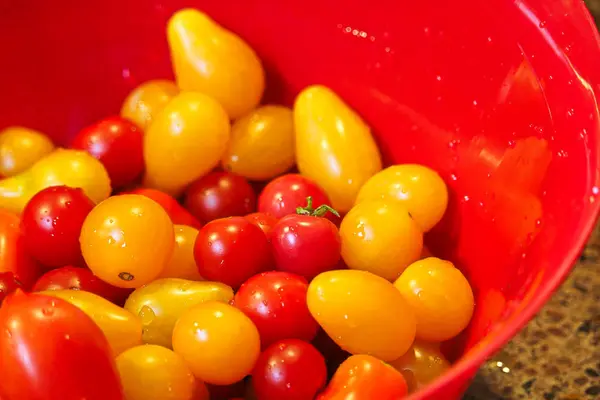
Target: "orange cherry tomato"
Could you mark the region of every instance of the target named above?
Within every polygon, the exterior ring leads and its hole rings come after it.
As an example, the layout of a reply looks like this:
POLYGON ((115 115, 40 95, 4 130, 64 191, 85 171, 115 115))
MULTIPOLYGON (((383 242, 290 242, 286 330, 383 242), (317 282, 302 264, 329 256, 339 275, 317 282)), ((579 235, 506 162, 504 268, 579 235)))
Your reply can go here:
POLYGON ((474 311, 474 298, 472 290, 466 278, 451 262, 442 260, 434 257, 430 257, 411 264, 396 281, 394 285, 413 309, 417 319, 417 337, 425 341, 438 342, 445 341, 459 334, 469 323, 474 311))
POLYGON ((368 400, 399 400, 404 398, 407 393, 407 385, 402 374, 397 371, 389 365, 374 357, 367 355, 355 355, 350 357, 339 366, 327 388, 317 397, 317 400, 368 400))
POLYGON ((252 49, 238 36, 222 27, 205 14, 195 9, 184 9, 175 13, 168 22, 167 35, 173 66, 179 87, 185 91, 198 91, 213 97, 221 103, 231 119, 236 119, 249 112, 259 104, 265 85, 265 76, 260 60, 252 49))
POLYGON ((342 349, 354 354, 370 354, 384 361, 392 361, 404 354, 412 344, 415 336, 416 323, 413 312, 398 290, 390 282, 369 272, 353 270, 335 270, 322 273, 313 279, 308 288, 307 301, 309 311, 323 329, 342 349))
POLYGON ((344 218, 340 226, 340 233, 342 245, 341 253, 344 261, 349 268, 368 271, 391 281, 395 280, 411 263, 419 259, 423 245, 423 235, 416 222, 412 219, 404 206, 399 203, 392 201, 375 200, 358 203, 344 218))
POLYGON ((362 187, 356 199, 356 203, 368 200, 381 199, 389 201, 394 200, 401 202, 408 210, 413 218, 425 233, 429 231, 440 221, 446 211, 448 200, 448 193, 446 185, 440 176, 433 170, 427 167, 415 164, 404 164, 389 167, 371 177, 362 187))
POLYGON ((6 177, 10 177, 20 173, 28 169, 36 162, 54 150, 54 146, 51 140, 43 134, 35 130, 17 126, 13 126, 0 131, 0 176, 6 177))
POLYGON ((209 400, 209 394, 206 386, 195 378, 182 357, 168 349, 157 345, 142 345, 130 349, 115 358, 126 400, 209 400))
POLYGON ((311 179, 323 188, 332 202, 332 206, 339 212, 347 212, 352 206, 361 187, 368 179, 382 168, 380 153, 369 128, 363 120, 331 90, 323 86, 312 86, 303 90, 297 97, 294 107, 294 119, 296 139, 296 153, 298 169, 302 174, 311 179))
POLYGON ((142 195, 121 195, 109 198, 96 206, 88 215, 83 224, 80 236, 81 249, 85 262, 96 276, 114 286, 126 288, 136 288, 150 282, 160 275, 171 257, 174 245, 174 229, 168 214, 159 204, 142 195))
POLYGON ((266 105, 256 109, 236 121, 232 126, 231 137, 228 148, 222 160, 223 169, 253 180, 268 180, 284 173, 295 165, 295 142, 293 118, 292 110, 284 106, 266 105))
POLYGON ((258 330, 249 318, 235 307, 219 302, 212 301, 194 306, 181 316, 175 326, 173 333, 173 350, 182 356, 196 377, 204 382, 220 385, 226 385, 235 383, 251 373, 260 352, 260 343, 258 330))
POLYGON ((124 118, 129 119, 141 127, 144 132, 147 130, 156 116, 165 106, 171 99, 179 93, 179 89, 174 82, 166 80, 152 80, 144 83, 135 88, 127 97, 122 106, 120 115, 124 118))
POLYGON ((230 134, 230 124, 228 116, 222 106, 214 99, 204 94, 191 92, 184 92, 174 97, 156 117, 144 137, 144 157, 146 165, 145 185, 165 192, 172 195, 178 195, 192 182, 212 170, 219 162, 226 149, 230 134))
POLYGON ((196 281, 204 280, 198 271, 193 252, 195 241, 199 231, 192 227, 184 225, 174 225, 175 237, 175 243, 173 253, 170 260, 158 278, 178 278, 196 281))
POLYGON ((407 382, 409 388, 409 392, 413 392, 431 382, 450 368, 450 364, 440 351, 439 344, 428 343, 417 340, 409 350, 402 357, 389 363, 403 374, 407 382))

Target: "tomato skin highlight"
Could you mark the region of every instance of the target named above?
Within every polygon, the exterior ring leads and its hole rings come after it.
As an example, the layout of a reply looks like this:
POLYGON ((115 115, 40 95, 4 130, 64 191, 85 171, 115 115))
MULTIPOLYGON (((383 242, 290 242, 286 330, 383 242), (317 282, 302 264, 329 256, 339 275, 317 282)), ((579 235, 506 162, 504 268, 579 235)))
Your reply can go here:
POLYGON ((325 386, 327 378, 327 370, 324 357, 309 343, 296 339, 287 339, 273 343, 263 352, 258 359, 252 374, 252 383, 257 397, 262 400, 313 400, 318 392, 325 386))
POLYGON ((389 365, 374 357, 369 355, 355 355, 350 357, 341 364, 327 387, 315 400, 338 400, 357 399, 398 400, 404 398, 407 394, 407 385, 402 374, 389 365))
POLYGON ((15 279, 19 281, 25 290, 30 290, 36 280, 43 272, 42 268, 36 260, 26 251, 25 242, 20 229, 20 218, 16 215, 6 210, 0 208, 0 273, 7 272, 12 272, 15 279))
POLYGON ((272 269, 272 258, 268 241, 266 236, 262 230, 242 217, 231 217, 211 221, 201 229, 197 237, 194 248, 194 255, 200 275, 206 279, 224 283, 236 289, 251 276, 272 269))
POLYGON ((65 186, 55 186, 44 189, 33 196, 24 209, 21 218, 21 227, 28 252, 47 268, 61 267, 67 265, 84 265, 79 242, 79 236, 84 220, 95 205, 84 193, 80 188, 73 188, 65 186))
POLYGON ((245 313, 255 324, 260 334, 262 347, 265 348, 278 340, 295 338, 307 341, 312 340, 315 336, 318 328, 318 324, 311 315, 306 304, 306 296, 308 288, 308 282, 302 277, 288 272, 270 271, 253 276, 240 287, 234 298, 235 306, 245 313))
POLYGON ((110 178, 112 189, 121 188, 134 182, 142 173, 144 169, 143 148, 143 133, 140 127, 130 121, 118 116, 112 116, 97 122, 83 129, 76 135, 71 144, 72 148, 87 151, 104 165, 110 178))
POLYGON ((122 400, 123 396, 118 375, 110 347, 100 328, 83 312, 64 300, 37 294, 26 294, 18 291, 7 298, 0 309, 0 325, 6 328, 0 338, 0 397, 4 400, 21 400, 25 399, 48 400, 64 399, 113 400, 122 400))
MULTIPOLYGON (((295 214, 297 208, 306 206, 308 196, 312 197, 314 208, 323 205, 331 205, 331 202, 323 190, 316 183, 309 179, 298 174, 287 174, 274 179, 268 183, 260 194, 258 201, 258 211, 270 214, 279 219, 289 214, 295 214)), ((327 218, 333 220, 338 219, 332 214, 326 214, 327 218)))
POLYGON ((122 306, 129 295, 132 293, 133 289, 120 288, 111 285, 101 280, 92 273, 89 269, 80 267, 70 266, 65 266, 47 272, 38 279, 33 287, 32 291, 36 292, 50 290, 63 290, 65 289, 86 291, 97 295, 118 305, 122 306))
POLYGON ((277 270, 294 273, 302 276, 309 280, 321 273, 336 268, 341 256, 341 240, 337 227, 330 221, 322 217, 303 215, 291 214, 284 217, 275 225, 270 233, 271 246, 277 270))
POLYGON ((244 177, 228 172, 212 172, 193 182, 186 191, 185 198, 185 206, 189 212, 197 218, 200 222, 206 223, 216 219, 234 216, 243 216, 255 211, 256 207, 256 195, 252 187, 244 177))

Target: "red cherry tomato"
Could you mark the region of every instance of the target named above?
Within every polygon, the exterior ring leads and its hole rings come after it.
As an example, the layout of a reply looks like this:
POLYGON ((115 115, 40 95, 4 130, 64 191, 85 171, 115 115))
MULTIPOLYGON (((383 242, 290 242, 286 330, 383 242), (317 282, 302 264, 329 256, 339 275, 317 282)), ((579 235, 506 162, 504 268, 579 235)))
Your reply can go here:
POLYGON ((199 220, 204 223, 217 219, 235 216, 243 216, 256 210, 256 195, 252 187, 244 177, 228 172, 212 172, 207 175, 199 179, 190 185, 185 194, 185 207, 199 220))
POLYGON ((308 284, 306 280, 300 276, 286 272, 270 271, 252 277, 241 286, 234 298, 235 305, 247 315, 254 323, 259 331, 262 347, 265 348, 279 340, 293 338, 309 341, 313 339, 317 333, 318 325, 308 310, 306 299, 308 284))
POLYGON ((137 125, 130 121, 117 116, 113 116, 102 120, 80 131, 72 142, 71 148, 85 150, 101 162, 105 167, 109 175, 113 189, 120 188, 132 183, 140 176, 144 169, 143 148, 143 132, 137 125))
POLYGON ((251 214, 246 215, 245 217, 248 221, 257 226, 268 236, 273 226, 277 223, 278 219, 267 213, 256 212, 251 214))
POLYGON ((107 400, 123 400, 119 378, 108 342, 101 330, 83 311, 61 299, 37 294, 26 294, 18 291, 6 298, 0 310, 0 325, 3 329, 0 339, 0 397, 5 400, 29 399, 44 400, 67 399, 107 400))
POLYGON ((84 220, 95 205, 84 193, 81 188, 73 188, 65 186, 53 186, 45 189, 37 193, 28 203, 23 211, 21 219, 21 226, 27 251, 43 265, 49 268, 53 268, 71 264, 84 265, 79 242, 79 237, 84 220))
POLYGON ((206 279, 222 282, 236 289, 251 276, 272 268, 272 258, 267 238, 262 230, 242 217, 230 217, 211 221, 200 230, 194 246, 194 256, 200 275, 206 279))
POLYGON ((394 400, 403 399, 407 394, 407 384, 402 374, 389 365, 378 359, 369 355, 353 355, 342 363, 331 380, 327 388, 315 399, 318 400, 336 400, 361 399, 394 400))
POLYGON ((275 343, 268 347, 261 355, 257 361, 252 374, 252 382, 258 398, 262 400, 313 400, 318 392, 326 385, 327 373, 324 357, 310 344, 297 339, 287 339, 275 343))
POLYGON ((174 197, 159 190, 147 188, 140 188, 121 193, 122 194, 135 194, 142 195, 151 199, 160 204, 165 210, 174 224, 181 225, 187 225, 199 229, 203 226, 199 221, 182 206, 179 203, 174 197))
POLYGON ((0 208, 0 272, 12 272, 15 278, 22 284, 23 288, 27 290, 31 288, 37 279, 43 272, 40 265, 34 260, 26 250, 24 241, 20 229, 20 220, 18 216, 0 208))
POLYGON ((0 275, 0 306, 3 301, 8 295, 12 293, 17 289, 22 287, 20 283, 14 276, 13 272, 2 272, 0 275))
MULTIPOLYGON (((315 183, 309 179, 297 174, 286 174, 271 181, 262 191, 258 199, 258 211, 268 213, 279 219, 287 215, 296 213, 296 208, 306 206, 306 200, 308 196, 312 197, 315 208, 322 205, 330 205, 331 203, 324 191, 315 183)), ((331 214, 326 217, 335 221, 338 218, 331 214)))
POLYGON ((74 290, 81 290, 93 293, 119 305, 123 305, 125 301, 133 289, 118 288, 107 283, 96 277, 89 269, 70 266, 67 266, 49 271, 39 278, 32 290, 34 291, 57 290, 69 289, 74 290))
POLYGON ((270 233, 270 241, 276 269, 294 273, 302 276, 310 280, 320 273, 337 268, 341 255, 341 240, 337 227, 329 220, 319 216, 331 209, 325 205, 313 210, 311 197, 308 198, 309 206, 303 211, 310 215, 291 214, 282 218, 272 229, 270 233))

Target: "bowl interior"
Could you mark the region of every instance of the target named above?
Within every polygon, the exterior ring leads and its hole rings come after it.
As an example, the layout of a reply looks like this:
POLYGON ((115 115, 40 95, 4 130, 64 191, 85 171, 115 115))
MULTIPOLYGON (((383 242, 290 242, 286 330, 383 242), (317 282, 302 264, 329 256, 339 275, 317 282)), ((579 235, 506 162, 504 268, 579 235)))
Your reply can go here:
POLYGON ((459 4, 376 0, 349 5, 341 0, 290 2, 272 0, 186 1, 133 0, 69 1, 60 7, 43 0, 24 0, 0 4, 0 128, 14 123, 40 129, 64 145, 84 125, 117 112, 128 91, 147 79, 172 78, 164 25, 173 11, 190 5, 205 10, 221 23, 244 37, 260 54, 268 71, 269 87, 264 101, 291 104, 295 94, 307 84, 321 83, 333 88, 371 124, 387 162, 418 162, 437 169, 451 188, 451 202, 445 219, 426 239, 434 254, 451 259, 466 273, 476 291, 476 314, 468 330, 443 348, 451 359, 462 361, 428 393, 442 389, 457 391, 479 363, 529 319, 565 275, 589 233, 598 210, 598 112, 595 95, 600 76, 591 60, 599 60, 598 35, 581 1, 464 1, 459 4))

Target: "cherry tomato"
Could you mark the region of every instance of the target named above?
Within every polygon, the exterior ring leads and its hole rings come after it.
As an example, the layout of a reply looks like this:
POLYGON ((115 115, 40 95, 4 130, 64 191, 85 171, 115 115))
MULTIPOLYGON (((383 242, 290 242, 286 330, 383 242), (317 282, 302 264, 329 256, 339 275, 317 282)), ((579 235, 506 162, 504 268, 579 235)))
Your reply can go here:
POLYGON ((174 225, 175 237, 175 246, 170 260, 158 278, 178 278, 199 281, 204 279, 199 273, 194 256, 194 244, 199 232, 197 229, 183 225, 174 225))
POLYGON ((359 115, 331 90, 323 86, 316 85, 306 88, 297 96, 294 106, 294 118, 296 138, 296 154, 298 169, 305 176, 311 179, 324 189, 336 210, 346 213, 351 208, 361 187, 368 179, 382 168, 380 153, 369 128, 359 115))
POLYGON ((74 305, 89 316, 100 328, 106 337, 115 357, 129 348, 142 344, 142 325, 140 319, 126 310, 93 293, 77 290, 54 290, 39 293, 49 296, 60 298, 74 305))
POLYGON ((17 280, 12 272, 0 272, 0 306, 7 295, 13 293, 17 289, 22 287, 21 283, 17 280))
POLYGON ((272 257, 269 244, 266 236, 262 230, 242 217, 232 217, 211 221, 201 229, 197 237, 194 248, 194 256, 201 276, 207 279, 222 282, 236 289, 250 277, 261 272, 266 271, 272 267, 272 257))
POLYGON ((195 228, 200 229, 202 225, 191 213, 182 206, 179 203, 175 198, 165 193, 158 190, 146 188, 140 188, 121 193, 124 194, 136 194, 145 196, 160 204, 165 210, 174 224, 183 225, 187 225, 195 228))
POLYGON ((222 161, 223 168, 252 180, 268 180, 284 173, 295 165, 295 154, 293 116, 292 110, 284 106, 266 105, 252 111, 234 122, 231 133, 231 139, 222 161))
POLYGON ((28 169, 36 162, 54 150, 54 146, 51 140, 43 134, 35 130, 17 126, 13 126, 0 130, 0 176, 9 177, 16 175, 28 169))
POLYGON ((73 399, 104 400, 123 400, 120 382, 110 347, 100 328, 83 312, 76 307, 61 299, 37 294, 25 294, 18 291, 6 299, 0 309, 0 324, 3 328, 3 333, 0 338, 0 396, 5 400, 35 399, 40 400, 73 399))
POLYGON ((182 357, 172 351, 161 346, 153 345, 144 345, 131 348, 118 356, 116 361, 124 391, 125 396, 127 400, 209 400, 208 391, 203 383, 196 380, 182 357))
POLYGON ((102 163, 84 151, 69 149, 58 149, 35 163, 27 170, 10 178, 0 180, 0 207, 20 214, 28 202, 36 193, 48 187, 64 185, 75 188, 81 188, 90 199, 97 203, 107 198, 111 192, 110 179, 102 163))
POLYGON ((419 341, 415 341, 412 347, 402 357, 389 363, 404 375, 409 388, 409 392, 413 392, 426 385, 434 380, 450 368, 450 364, 439 350, 439 344, 435 344, 419 341))
POLYGON ((404 164, 389 167, 372 176, 362 187, 356 199, 356 203, 368 200, 374 200, 379 199, 400 201, 407 209, 413 218, 424 232, 430 231, 441 219, 447 207, 448 199, 447 187, 441 177, 433 170, 425 166, 414 164, 404 164))
POLYGON ((244 217, 250 222, 255 225, 259 227, 268 237, 270 232, 276 223, 277 223, 278 219, 267 213, 258 212, 249 214, 244 217))
MULTIPOLYGON (((309 196, 309 206, 301 212, 308 213, 305 215, 291 214, 284 217, 274 226, 270 234, 271 246, 277 270, 290 272, 300 275, 310 280, 322 272, 334 269, 338 266, 340 259, 341 244, 340 237, 337 227, 330 221, 321 217, 321 211, 312 209, 312 200, 309 196)), ((322 212, 328 212, 328 206, 322 206, 322 212)))
POLYGON ((423 244, 423 236, 421 230, 402 204, 392 201, 375 200, 359 203, 345 216, 340 226, 341 245, 341 254, 348 268, 368 271, 391 281, 395 280, 411 263, 419 259, 423 244))
MULTIPOLYGON (((258 211, 268 213, 279 219, 289 214, 295 214, 298 207, 306 207, 307 197, 312 197, 313 205, 316 208, 322 205, 329 205, 331 204, 327 196, 319 186, 309 179, 297 174, 288 174, 277 178, 267 184, 260 195, 258 201, 258 211)), ((334 219, 338 219, 332 214, 328 214, 327 218, 334 219)))
POLYGON ((125 308, 133 314, 139 316, 143 325, 142 340, 146 343, 155 344, 171 348, 173 331, 176 322, 181 315, 194 305, 209 301, 220 301, 227 304, 234 298, 233 290, 226 285, 216 282, 199 282, 173 278, 156 280, 136 290, 130 295, 125 304, 125 308))
POLYGON ((27 251, 42 264, 47 267, 53 268, 71 264, 78 265, 83 265, 83 260, 79 243, 79 236, 84 220, 95 205, 84 193, 80 188, 72 188, 65 186, 54 186, 42 190, 32 197, 23 211, 21 219, 21 227, 27 251))
POLYGON ((197 91, 214 97, 225 109, 231 119, 236 119, 249 112, 259 104, 265 87, 265 76, 260 60, 252 49, 238 36, 219 25, 205 14, 194 9, 184 9, 175 13, 168 22, 167 35, 174 70, 178 86, 185 91, 197 91))
POLYGON ((434 257, 430 257, 411 264, 402 274, 394 284, 414 311, 417 319, 417 337, 425 341, 440 342, 450 339, 464 330, 470 321, 474 310, 474 296, 469 283, 460 270, 456 269, 452 263, 434 257))
POLYGON ((118 116, 113 116, 102 120, 81 130, 75 137, 71 144, 72 148, 84 150, 88 152, 104 165, 109 175, 113 189, 120 188, 132 183, 140 176, 144 169, 143 148, 143 132, 136 124, 118 116))
POLYGON ((295 338, 310 341, 315 337, 318 327, 317 323, 311 315, 306 304, 306 297, 308 285, 305 279, 300 276, 286 272, 270 271, 252 277, 243 284, 235 295, 235 305, 247 315, 255 324, 260 334, 261 344, 265 348, 276 341, 283 339, 295 338))
POLYGON ((395 360, 405 353, 413 343, 416 329, 416 320, 413 312, 398 290, 389 281, 368 272, 353 270, 336 270, 322 273, 312 280, 309 286, 307 296, 307 305, 312 315, 329 336, 343 349, 353 354, 370 354, 385 361, 395 360))
POLYGON ((182 356, 196 377, 201 380, 212 384, 223 385, 232 384, 239 381, 251 372, 260 352, 260 342, 258 330, 249 318, 235 307, 219 302, 211 301, 194 306, 187 311, 178 319, 173 332, 173 350, 182 356))
POLYGON ((169 194, 177 196, 191 183, 209 172, 219 163, 228 143, 230 135, 230 121, 223 107, 214 99, 204 94, 197 92, 183 92, 173 98, 155 118, 144 137, 144 158, 146 166, 145 186, 161 190, 169 194))
POLYGON ((24 289, 28 290, 32 287, 36 280, 42 273, 41 267, 29 254, 26 250, 24 240, 20 230, 20 220, 18 216, 0 208, 0 273, 11 272, 16 280, 20 282, 24 289))
POLYGON ((185 206, 196 218, 204 223, 217 219, 233 216, 243 216, 256 210, 256 195, 250 184, 241 176, 227 172, 212 172, 196 181, 187 189, 185 197, 185 206))
POLYGON ((313 400, 318 392, 325 386, 327 378, 327 372, 325 360, 321 354, 310 344, 297 339, 286 339, 275 343, 268 347, 259 357, 252 374, 252 381, 257 397, 262 400, 313 400))
POLYGON ((98 205, 89 213, 82 227, 80 239, 82 253, 86 263, 96 276, 114 286, 126 288, 136 288, 150 282, 160 275, 171 257, 174 245, 174 230, 170 218, 162 207, 157 203, 144 196, 138 195, 121 195, 109 198, 98 205))
POLYGON ((143 83, 132 90, 123 103, 120 113, 122 117, 130 120, 146 131, 156 116, 165 106, 171 99, 179 93, 179 89, 174 82, 166 80, 152 80, 143 83))
POLYGON ((325 391, 318 396, 315 400, 342 400, 357 399, 398 400, 404 398, 407 394, 407 385, 402 375, 391 366, 372 356, 368 355, 355 355, 350 357, 342 363, 333 377, 325 391))
POLYGON ((101 280, 92 273, 89 269, 71 266, 66 266, 46 272, 46 273, 39 278, 33 287, 33 291, 63 290, 65 289, 86 291, 97 295, 118 305, 122 305, 133 289, 126 289, 113 286, 101 280))

